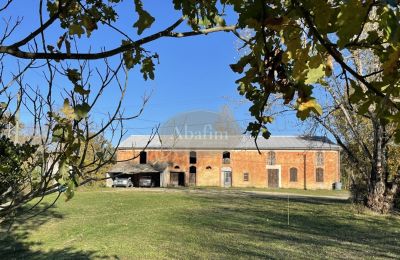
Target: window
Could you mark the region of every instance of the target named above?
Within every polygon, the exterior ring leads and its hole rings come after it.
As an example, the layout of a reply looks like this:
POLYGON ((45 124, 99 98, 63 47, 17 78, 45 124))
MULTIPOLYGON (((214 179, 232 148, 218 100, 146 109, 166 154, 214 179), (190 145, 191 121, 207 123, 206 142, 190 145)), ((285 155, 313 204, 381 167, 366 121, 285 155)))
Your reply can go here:
POLYGON ((270 165, 275 165, 276 163, 276 159, 275 152, 271 151, 269 153, 268 151, 267 160, 267 164, 270 165))
POLYGON ((195 166, 191 166, 189 169, 189 173, 196 173, 196 167, 195 166))
POLYGON ((206 168, 207 170, 211 170, 213 168, 211 166, 207 166, 206 168))
POLYGON ((323 166, 324 164, 324 154, 321 152, 317 152, 316 155, 316 165, 319 166, 323 166))
POLYGON ((297 182, 297 168, 292 167, 291 169, 290 167, 290 182, 297 182))
POLYGON ((230 164, 230 152, 225 151, 224 153, 223 151, 223 164, 230 164))
POLYGON ((322 168, 317 168, 316 171, 316 182, 323 182, 324 180, 324 172, 322 168))
POLYGON ((248 174, 247 172, 243 174, 243 181, 249 181, 249 172, 248 174))
POLYGON ((197 159, 196 152, 192 151, 189 153, 189 160, 190 164, 195 164, 197 163, 197 159))
POLYGON ((141 153, 140 151, 140 164, 146 164, 147 162, 147 152, 142 151, 141 153))

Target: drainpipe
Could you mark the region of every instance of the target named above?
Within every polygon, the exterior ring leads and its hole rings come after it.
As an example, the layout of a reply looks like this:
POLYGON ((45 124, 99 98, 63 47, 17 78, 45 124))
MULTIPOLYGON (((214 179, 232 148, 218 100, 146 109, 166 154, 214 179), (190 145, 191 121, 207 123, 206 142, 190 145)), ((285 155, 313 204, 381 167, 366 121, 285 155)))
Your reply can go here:
POLYGON ((304 162, 304 190, 307 190, 307 187, 306 174, 307 176, 306 172, 307 168, 306 167, 306 154, 305 152, 303 156, 304 162))
POLYGON ((337 182, 339 182, 341 181, 341 160, 340 155, 341 157, 340 150, 336 153, 338 153, 338 165, 337 169, 338 167, 337 182))

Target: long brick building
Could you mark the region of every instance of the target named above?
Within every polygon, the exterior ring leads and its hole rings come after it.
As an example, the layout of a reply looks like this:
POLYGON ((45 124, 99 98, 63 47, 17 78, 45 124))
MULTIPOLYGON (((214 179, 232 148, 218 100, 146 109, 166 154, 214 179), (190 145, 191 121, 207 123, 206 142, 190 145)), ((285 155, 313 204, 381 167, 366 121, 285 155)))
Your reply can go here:
POLYGON ((340 181, 340 147, 327 139, 322 137, 274 136, 267 140, 260 138, 257 142, 258 150, 253 139, 247 136, 240 136, 235 142, 231 141, 226 145, 209 141, 179 144, 179 140, 172 143, 165 142, 157 136, 149 142, 150 136, 141 135, 139 136, 131 136, 121 143, 117 152, 117 160, 122 162, 117 163, 112 170, 108 173, 111 178, 107 185, 112 186, 112 179, 116 176, 123 176, 132 178, 134 185, 138 187, 140 178, 152 178, 153 186, 199 186, 281 188, 314 189, 332 189, 333 184, 340 181))

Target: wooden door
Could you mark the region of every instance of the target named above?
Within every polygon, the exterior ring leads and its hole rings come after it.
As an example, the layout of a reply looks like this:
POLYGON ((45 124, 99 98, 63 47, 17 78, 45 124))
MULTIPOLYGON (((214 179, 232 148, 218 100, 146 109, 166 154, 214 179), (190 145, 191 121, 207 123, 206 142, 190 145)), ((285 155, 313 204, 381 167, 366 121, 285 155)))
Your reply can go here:
POLYGON ((170 172, 170 184, 173 186, 178 186, 179 182, 179 177, 177 172, 170 172))
POLYGON ((268 188, 279 188, 279 170, 277 169, 268 169, 268 188))

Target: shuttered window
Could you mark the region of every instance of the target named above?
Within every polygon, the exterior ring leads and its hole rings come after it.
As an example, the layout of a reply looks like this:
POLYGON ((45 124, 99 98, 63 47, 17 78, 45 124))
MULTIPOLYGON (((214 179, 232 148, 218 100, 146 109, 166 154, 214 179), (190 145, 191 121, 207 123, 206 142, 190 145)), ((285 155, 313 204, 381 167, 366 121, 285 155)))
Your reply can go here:
POLYGON ((290 167, 290 182, 297 182, 297 168, 292 167, 291 169, 290 167))

